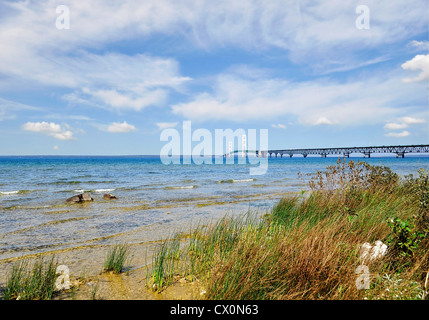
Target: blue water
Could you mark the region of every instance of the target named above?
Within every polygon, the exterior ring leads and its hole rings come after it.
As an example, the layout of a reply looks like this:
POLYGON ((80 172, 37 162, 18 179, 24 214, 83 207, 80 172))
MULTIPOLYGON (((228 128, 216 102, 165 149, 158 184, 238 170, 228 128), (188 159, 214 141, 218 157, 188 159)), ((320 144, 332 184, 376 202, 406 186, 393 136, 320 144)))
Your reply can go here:
MULTIPOLYGON (((245 213, 249 208, 263 211, 268 210, 281 198, 288 194, 308 188, 306 182, 298 178, 298 173, 313 173, 335 163, 338 159, 332 156, 325 159, 317 157, 297 158, 269 158, 267 174, 255 176, 249 176, 250 164, 177 164, 165 165, 156 157, 135 156, 123 157, 0 157, 0 259, 40 252, 106 242, 120 234, 130 234, 148 226, 158 226, 156 235, 145 234, 145 241, 163 235, 164 226, 183 226, 196 221, 207 222, 227 214, 245 213), (94 202, 80 204, 71 204, 64 202, 67 198, 83 192, 90 192, 94 202), (112 193, 117 196, 118 200, 103 200, 103 193, 112 193)), ((364 160, 372 164, 387 166, 400 175, 415 174, 421 168, 429 170, 429 157, 417 157, 407 156, 404 160, 391 157, 365 159, 357 158, 349 160, 364 160)))

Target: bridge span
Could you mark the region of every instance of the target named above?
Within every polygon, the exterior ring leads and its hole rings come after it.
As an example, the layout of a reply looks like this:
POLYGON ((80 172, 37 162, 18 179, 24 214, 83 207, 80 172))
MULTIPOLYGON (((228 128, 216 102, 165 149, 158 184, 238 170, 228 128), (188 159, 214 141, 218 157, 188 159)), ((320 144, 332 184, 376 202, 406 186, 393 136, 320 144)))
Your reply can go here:
POLYGON ((381 146, 359 147, 324 148, 287 149, 279 150, 256 151, 256 156, 261 157, 269 156, 270 158, 274 156, 277 157, 282 157, 285 155, 292 157, 296 154, 301 154, 305 158, 309 155, 319 155, 323 158, 325 158, 329 155, 338 155, 349 158, 351 154, 357 153, 362 154, 366 157, 370 158, 372 153, 383 153, 396 154, 396 157, 404 158, 406 153, 429 153, 429 145, 397 145, 395 146, 381 146))

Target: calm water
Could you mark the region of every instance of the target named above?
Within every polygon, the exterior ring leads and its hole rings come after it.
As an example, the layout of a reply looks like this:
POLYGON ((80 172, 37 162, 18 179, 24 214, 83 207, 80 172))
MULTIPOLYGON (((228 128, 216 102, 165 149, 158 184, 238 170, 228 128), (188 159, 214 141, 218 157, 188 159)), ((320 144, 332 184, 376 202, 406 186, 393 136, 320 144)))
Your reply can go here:
MULTIPOLYGON (((0 259, 56 249, 61 249, 89 244, 109 242, 114 235, 132 233, 145 227, 157 225, 162 236, 163 226, 186 225, 194 221, 208 221, 229 214, 246 212, 249 207, 258 210, 267 210, 287 193, 296 192, 307 188, 306 182, 298 179, 298 172, 312 173, 336 162, 337 157, 323 159, 317 157, 277 159, 270 159, 267 174, 259 176, 249 176, 249 165, 239 164, 225 165, 164 165, 157 157, 0 157, 0 259), (90 192, 95 201, 83 204, 69 204, 64 201, 68 198, 81 192, 90 192), (118 200, 103 200, 103 193, 114 193, 118 200)), ((373 164, 388 166, 400 175, 415 174, 420 168, 429 169, 429 157, 415 157, 409 156, 404 159, 388 158, 364 159, 373 164)), ((146 240, 151 240, 151 234, 146 234, 146 240)))

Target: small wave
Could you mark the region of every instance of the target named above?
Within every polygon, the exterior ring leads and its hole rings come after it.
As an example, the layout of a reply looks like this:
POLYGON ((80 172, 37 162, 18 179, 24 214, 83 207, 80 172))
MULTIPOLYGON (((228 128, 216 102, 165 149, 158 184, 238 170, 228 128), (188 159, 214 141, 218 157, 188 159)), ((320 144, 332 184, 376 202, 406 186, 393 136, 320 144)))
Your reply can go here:
POLYGON ((248 179, 234 180, 233 179, 234 183, 239 182, 249 182, 256 181, 256 179, 252 178, 248 179))
POLYGON ((77 189, 73 190, 73 192, 77 193, 81 193, 92 192, 92 190, 77 189))
POLYGON ((86 193, 90 192, 99 193, 103 193, 115 191, 115 189, 114 188, 111 188, 107 189, 96 189, 92 190, 88 189, 78 189, 72 190, 76 193, 86 193))
POLYGON ((197 186, 195 185, 192 185, 188 186, 168 186, 163 189, 190 189, 197 188, 197 186))
POLYGON ((0 193, 2 195, 8 195, 17 194, 20 192, 18 191, 3 191, 1 192, 0 193))
POLYGON ((115 191, 116 190, 112 188, 110 189, 97 189, 93 191, 96 193, 102 193, 115 191))
POLYGON ((30 190, 16 190, 12 191, 0 191, 0 195, 10 195, 23 194, 27 194, 31 192, 30 190))
POLYGON ((256 179, 252 178, 248 179, 230 179, 217 181, 217 183, 232 183, 249 182, 256 181, 256 179))

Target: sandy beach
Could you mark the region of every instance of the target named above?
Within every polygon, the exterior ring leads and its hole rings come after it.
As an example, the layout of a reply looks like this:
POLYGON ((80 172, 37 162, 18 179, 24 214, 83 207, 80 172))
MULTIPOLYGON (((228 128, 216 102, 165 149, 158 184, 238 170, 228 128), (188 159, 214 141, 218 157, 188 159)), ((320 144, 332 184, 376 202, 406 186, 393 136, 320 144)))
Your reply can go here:
MULTIPOLYGON (((162 292, 156 292, 147 287, 147 270, 151 264, 152 254, 162 240, 129 244, 130 255, 126 265, 129 270, 120 274, 115 274, 103 271, 103 265, 111 245, 91 245, 63 250, 54 250, 39 254, 32 254, 16 258, 5 259, 0 261, 0 285, 4 285, 14 265, 25 259, 31 263, 41 258, 46 260, 54 256, 59 265, 66 265, 70 272, 70 279, 71 289, 56 292, 54 299, 64 299, 89 300, 93 299, 110 300, 134 300, 193 299, 198 298, 200 293, 198 281, 189 282, 184 279, 176 279, 175 283, 162 292), (95 289, 95 298, 93 295, 95 289)), ((119 243, 127 243, 128 236, 118 236, 115 240, 119 243)), ((150 233, 151 226, 140 232, 150 233)), ((134 233, 133 238, 137 237, 134 233)))

